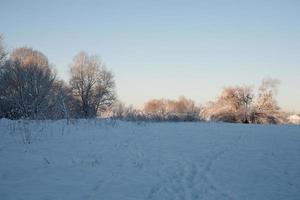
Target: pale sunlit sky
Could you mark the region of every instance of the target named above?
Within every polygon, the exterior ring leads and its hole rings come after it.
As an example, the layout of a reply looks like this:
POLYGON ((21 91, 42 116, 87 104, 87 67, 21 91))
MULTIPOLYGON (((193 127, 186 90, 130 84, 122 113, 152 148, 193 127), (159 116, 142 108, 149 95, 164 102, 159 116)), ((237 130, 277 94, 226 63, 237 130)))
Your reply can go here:
POLYGON ((34 1, 0 0, 0 31, 4 36, 4 40, 8 49, 24 46, 29 46, 39 50, 45 54, 57 70, 60 77, 67 80, 69 75, 69 65, 75 55, 82 49, 91 54, 97 54, 101 56, 108 68, 114 72, 119 98, 126 103, 140 106, 147 100, 151 98, 176 98, 182 94, 200 103, 204 103, 209 100, 213 100, 224 86, 243 84, 257 86, 264 77, 273 77, 281 80, 281 85, 279 89, 278 100, 282 108, 291 111, 300 111, 300 1, 294 0, 254 0, 250 1, 236 0, 221 0, 193 1, 185 0, 163 1, 142 1, 109 0, 105 1, 38 0, 34 1))

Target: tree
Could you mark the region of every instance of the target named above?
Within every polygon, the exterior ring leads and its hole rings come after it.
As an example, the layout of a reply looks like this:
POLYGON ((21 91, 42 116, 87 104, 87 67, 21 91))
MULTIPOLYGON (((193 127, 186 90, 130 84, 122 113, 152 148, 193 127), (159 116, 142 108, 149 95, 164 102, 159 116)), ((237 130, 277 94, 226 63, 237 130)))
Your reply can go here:
POLYGON ((6 117, 17 118, 21 117, 33 119, 39 118, 43 118, 47 111, 48 103, 47 98, 51 89, 56 76, 49 64, 47 57, 39 51, 24 47, 23 48, 19 48, 13 51, 9 58, 1 68, 1 85, 2 97, 9 109, 7 110, 6 117))
POLYGON ((154 99, 149 101, 145 103, 144 108, 144 112, 150 119, 159 120, 180 121, 195 121, 200 119, 199 117, 200 109, 195 104, 195 102, 190 99, 188 99, 183 96, 181 96, 178 100, 160 99, 154 99))
POLYGON ((254 95, 252 91, 252 88, 248 86, 244 86, 242 87, 238 87, 237 86, 235 96, 236 94, 237 101, 240 106, 239 110, 242 115, 240 118, 242 118, 242 122, 245 123, 249 123, 250 121, 249 117, 252 103, 253 101, 254 95))
POLYGON ((210 102, 206 105, 201 114, 207 119, 211 120, 232 122, 253 123, 282 123, 284 118, 282 113, 275 99, 280 81, 276 79, 264 79, 262 83, 258 90, 258 97, 254 100, 254 95, 252 87, 247 86, 239 87, 231 87, 225 88, 215 102, 210 102))
POLYGON ((123 103, 119 101, 118 101, 116 102, 115 102, 111 110, 112 117, 115 119, 123 119, 133 121, 140 121, 145 120, 148 118, 144 115, 143 115, 142 111, 134 108, 132 105, 128 106, 127 106, 123 103))
POLYGON ((1 34, 0 35, 0 118, 2 117, 6 117, 7 109, 9 109, 9 106, 7 102, 4 97, 5 97, 5 93, 3 85, 4 74, 4 70, 3 66, 6 61, 6 58, 7 54, 5 48, 4 49, 3 38, 1 34))
POLYGON ((80 102, 73 95, 72 90, 64 81, 60 80, 56 80, 53 84, 48 100, 49 101, 49 105, 47 113, 47 118, 52 119, 65 119, 76 118, 80 117, 80 102))
POLYGON ((163 118, 166 112, 166 100, 164 99, 153 99, 145 103, 144 108, 144 112, 150 115, 154 115, 161 116, 163 118))
POLYGON ((205 108, 203 112, 205 118, 212 120, 232 122, 238 122, 249 123, 250 119, 250 112, 253 99, 254 95, 250 86, 238 86, 236 87, 230 87, 224 88, 219 97, 218 97, 216 102, 210 102, 205 108))
POLYGON ((82 51, 74 57, 73 62, 71 65, 71 77, 70 84, 72 88, 74 95, 78 97, 80 101, 81 105, 82 116, 87 118, 94 117, 101 112, 107 110, 112 105, 116 98, 115 93, 115 84, 112 73, 109 71, 107 71, 103 63, 99 57, 95 56, 90 56, 86 53, 82 51))
POLYGON ((277 94, 280 81, 276 79, 264 79, 262 82, 260 88, 259 86, 258 98, 255 104, 255 106, 252 113, 252 121, 256 123, 280 123, 282 120, 282 114, 275 98, 277 94))
POLYGON ((7 53, 4 46, 3 41, 3 37, 1 33, 0 36, 0 67, 3 66, 4 62, 5 64, 7 53))

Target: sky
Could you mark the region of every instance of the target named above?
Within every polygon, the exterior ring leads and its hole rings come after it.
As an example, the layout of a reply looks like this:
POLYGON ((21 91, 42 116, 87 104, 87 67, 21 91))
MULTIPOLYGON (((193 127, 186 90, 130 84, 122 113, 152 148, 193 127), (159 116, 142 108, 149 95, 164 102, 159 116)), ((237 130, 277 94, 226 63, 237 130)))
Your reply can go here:
POLYGON ((257 88, 263 78, 278 78, 281 82, 277 98, 281 107, 288 111, 300 111, 300 0, 254 0, 250 1, 236 0, 218 0, 202 1, 178 0, 168 1, 160 0, 156 1, 130 0, 85 1, 65 0, 28 0, 24 1, 10 0, 0 0, 0 31, 3 35, 7 49, 11 51, 16 47, 28 46, 41 51, 45 54, 58 72, 59 77, 67 81, 69 77, 69 67, 74 56, 82 50, 90 54, 97 54, 102 58, 109 70, 113 71, 115 76, 117 92, 119 99, 124 102, 139 107, 146 101, 153 98, 167 98, 174 99, 182 95, 191 98, 199 104, 203 104, 210 100, 214 100, 224 86, 249 85, 257 88))

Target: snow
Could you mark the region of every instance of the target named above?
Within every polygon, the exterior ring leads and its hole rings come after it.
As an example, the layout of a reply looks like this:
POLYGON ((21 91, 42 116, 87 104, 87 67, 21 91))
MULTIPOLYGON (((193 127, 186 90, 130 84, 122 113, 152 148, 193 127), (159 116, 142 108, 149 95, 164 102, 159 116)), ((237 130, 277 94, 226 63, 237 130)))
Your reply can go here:
POLYGON ((198 122, 190 123, 140 123, 104 120, 79 120, 68 123, 64 120, 58 121, 13 121, 1 119, 0 127, 0 200, 42 200, 52 200, 101 199, 106 200, 181 199, 203 199, 270 200, 283 199, 287 200, 300 199, 300 126, 285 125, 251 125, 216 123, 202 123, 198 122))
POLYGON ((294 124, 299 125, 300 123, 300 116, 295 114, 296 115, 292 115, 288 117, 288 121, 292 124, 294 124))

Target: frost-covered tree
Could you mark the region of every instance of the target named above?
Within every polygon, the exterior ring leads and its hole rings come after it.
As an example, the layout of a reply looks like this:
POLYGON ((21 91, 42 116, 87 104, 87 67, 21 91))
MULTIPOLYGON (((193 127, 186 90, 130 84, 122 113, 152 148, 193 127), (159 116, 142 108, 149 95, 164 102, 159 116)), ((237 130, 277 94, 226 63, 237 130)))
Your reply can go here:
POLYGON ((241 87, 237 87, 236 90, 236 94, 235 94, 240 106, 239 111, 240 116, 239 117, 243 123, 249 123, 250 121, 249 117, 253 100, 254 96, 252 89, 253 88, 248 86, 245 86, 241 87))
POLYGON ((23 117, 32 119, 44 117, 48 107, 48 96, 55 78, 55 74, 49 64, 47 57, 40 52, 31 48, 23 47, 14 50, 5 63, 1 68, 1 82, 2 100, 5 101, 8 109, 5 117, 16 118, 23 117))
POLYGON ((144 108, 144 112, 150 115, 154 115, 161 116, 163 118, 166 112, 167 104, 166 100, 164 99, 152 99, 145 103, 144 108))
POLYGON ((140 121, 148 119, 146 118, 148 117, 144 115, 141 110, 137 109, 135 109, 132 105, 128 106, 127 107, 124 103, 117 101, 119 102, 114 103, 114 104, 111 110, 112 116, 115 119, 123 119, 133 121, 140 121))
POLYGON ((249 123, 249 117, 252 103, 254 95, 252 89, 252 87, 248 86, 241 86, 243 87, 237 86, 239 87, 230 87, 224 88, 220 95, 215 102, 209 102, 204 109, 202 113, 205 118, 212 120, 232 122, 238 122, 249 123))
POLYGON ((258 92, 258 97, 253 110, 252 115, 252 121, 255 123, 281 123, 282 119, 282 114, 275 98, 277 94, 280 81, 276 79, 266 79, 262 81, 262 82, 258 92))
POLYGON ((201 113, 206 119, 211 120, 232 122, 253 123, 282 123, 284 118, 282 113, 275 99, 276 94, 278 89, 279 81, 275 79, 264 79, 262 83, 258 90, 258 94, 255 99, 252 87, 247 86, 239 87, 229 87, 224 89, 221 94, 216 101, 208 103, 204 108, 201 113))
POLYGON ((70 84, 73 90, 74 95, 77 96, 80 101, 81 105, 82 116, 87 118, 94 117, 98 114, 108 109, 112 105, 116 98, 115 93, 115 84, 113 76, 110 71, 106 70, 105 66, 102 61, 98 56, 89 56, 86 52, 81 52, 75 56, 71 65, 71 77, 70 84))
POLYGON ((200 120, 199 116, 200 108, 196 106, 194 101, 190 99, 188 99, 183 96, 178 99, 179 100, 159 99, 154 99, 149 101, 145 103, 143 111, 149 118, 157 120, 161 120, 182 121, 191 121, 200 120))
POLYGON ((3 66, 6 61, 7 52, 6 51, 3 42, 3 38, 1 34, 0 35, 0 118, 5 117, 6 117, 7 110, 8 110, 10 106, 9 105, 5 98, 5 94, 3 82, 2 80, 4 79, 4 70, 3 66))
POLYGON ((1 33, 0 36, 0 67, 4 64, 6 60, 7 52, 5 49, 3 41, 3 37, 1 33))
POLYGON ((47 114, 47 118, 54 119, 69 119, 76 118, 80 117, 80 104, 79 100, 74 97, 72 91, 72 90, 64 81, 60 80, 56 80, 53 84, 48 100, 49 101, 49 105, 47 114))
POLYGON ((116 102, 115 102, 111 110, 113 118, 120 119, 125 117, 127 108, 125 104, 122 102, 118 101, 116 102))

